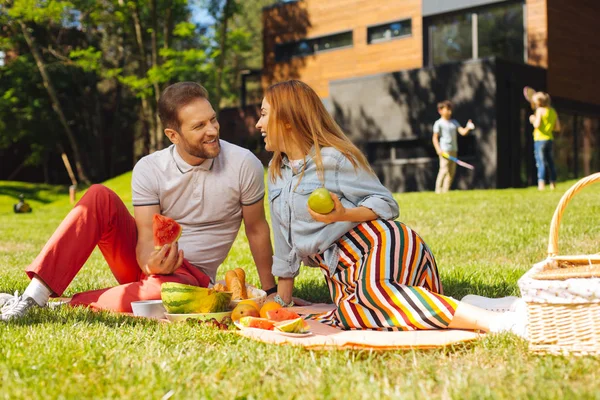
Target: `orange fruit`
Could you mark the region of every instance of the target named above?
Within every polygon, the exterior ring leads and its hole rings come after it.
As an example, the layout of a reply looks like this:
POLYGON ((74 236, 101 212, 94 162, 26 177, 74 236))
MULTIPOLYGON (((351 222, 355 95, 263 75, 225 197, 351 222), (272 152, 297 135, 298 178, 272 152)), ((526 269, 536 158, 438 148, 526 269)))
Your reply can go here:
POLYGON ((242 304, 246 304, 251 305, 259 312, 260 312, 260 307, 256 301, 251 299, 246 299, 239 302, 238 305, 242 304))
POLYGON ((243 304, 239 303, 233 310, 231 316, 232 321, 239 321, 240 318, 248 316, 255 317, 259 317, 260 313, 256 307, 250 304, 243 304))
POLYGON ((274 301, 268 301, 261 307, 260 312, 260 317, 263 318, 268 318, 267 316, 267 312, 269 311, 278 309, 282 308, 282 306, 274 301))

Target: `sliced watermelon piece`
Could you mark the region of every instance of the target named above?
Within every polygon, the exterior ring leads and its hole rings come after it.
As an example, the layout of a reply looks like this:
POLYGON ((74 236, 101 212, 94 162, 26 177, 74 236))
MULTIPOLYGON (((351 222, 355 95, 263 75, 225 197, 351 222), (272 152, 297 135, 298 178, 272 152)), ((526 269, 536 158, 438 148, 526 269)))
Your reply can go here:
POLYGON ((153 232, 154 246, 156 250, 161 249, 166 244, 171 244, 177 241, 180 237, 182 232, 182 228, 174 219, 158 214, 154 214, 153 219, 153 232))
POLYGON ((295 319, 277 322, 274 329, 278 331, 290 333, 305 333, 309 332, 309 326, 306 321, 299 317, 295 319))
POLYGON ((296 318, 300 318, 300 315, 292 311, 288 310, 285 308, 281 308, 279 309, 267 311, 266 315, 269 320, 277 322, 298 319, 296 318))
POLYGON ((273 322, 268 320, 268 319, 249 316, 244 317, 240 318, 239 322, 242 326, 250 328, 255 328, 269 330, 274 330, 274 326, 273 322))

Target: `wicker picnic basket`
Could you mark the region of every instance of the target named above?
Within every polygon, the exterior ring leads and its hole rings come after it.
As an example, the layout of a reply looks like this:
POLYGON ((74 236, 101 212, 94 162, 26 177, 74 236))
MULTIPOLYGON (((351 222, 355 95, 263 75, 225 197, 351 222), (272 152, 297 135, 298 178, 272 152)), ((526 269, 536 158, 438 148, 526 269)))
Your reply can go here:
POLYGON ((558 237, 560 222, 564 211, 571 198, 582 189, 587 186, 600 181, 600 173, 595 173, 577 182, 562 196, 551 221, 547 259, 537 264, 519 279, 518 283, 522 296, 526 303, 529 321, 527 332, 530 350, 537 353, 584 355, 600 355, 600 254, 567 256, 558 256, 558 237))

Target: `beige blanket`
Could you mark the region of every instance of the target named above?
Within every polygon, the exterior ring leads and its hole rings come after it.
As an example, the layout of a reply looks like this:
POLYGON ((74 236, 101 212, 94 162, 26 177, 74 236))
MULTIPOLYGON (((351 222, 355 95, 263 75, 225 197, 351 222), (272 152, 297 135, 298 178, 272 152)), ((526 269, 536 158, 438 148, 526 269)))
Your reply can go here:
MULTIPOLYGON (((406 349, 422 349, 442 347, 455 343, 472 341, 479 338, 483 335, 472 331, 454 330, 404 331, 393 332, 383 331, 364 331, 360 330, 346 331, 331 327, 312 320, 307 320, 313 334, 302 337, 291 337, 278 332, 258 329, 246 329, 236 332, 240 335, 251 339, 268 343, 302 346, 306 348, 318 350, 325 349, 364 349, 383 350, 406 349)), ((335 306, 328 304, 316 304, 306 307, 293 307, 292 310, 300 314, 313 314, 331 310, 335 306)))

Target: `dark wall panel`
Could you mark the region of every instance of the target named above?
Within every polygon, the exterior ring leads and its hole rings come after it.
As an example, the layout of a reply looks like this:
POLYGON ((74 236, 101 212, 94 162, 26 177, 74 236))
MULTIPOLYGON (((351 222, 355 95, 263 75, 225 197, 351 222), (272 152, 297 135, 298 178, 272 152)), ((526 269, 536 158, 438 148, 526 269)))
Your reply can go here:
POLYGON ((438 67, 404 71, 359 78, 330 82, 330 102, 335 118, 352 140, 363 148, 372 147, 372 142, 383 142, 383 148, 376 152, 370 152, 370 160, 385 185, 392 191, 433 190, 439 164, 431 143, 433 122, 439 118, 436 106, 438 102, 449 98, 454 104, 454 117, 464 126, 470 117, 478 128, 468 136, 459 139, 459 157, 475 165, 474 172, 459 167, 454 187, 464 189, 497 187, 496 170, 496 91, 495 62, 491 60, 479 60, 473 62, 449 64, 438 67), (387 159, 386 147, 398 147, 396 153, 403 153, 403 147, 414 147, 416 142, 424 151, 414 151, 414 157, 392 160, 387 159))

